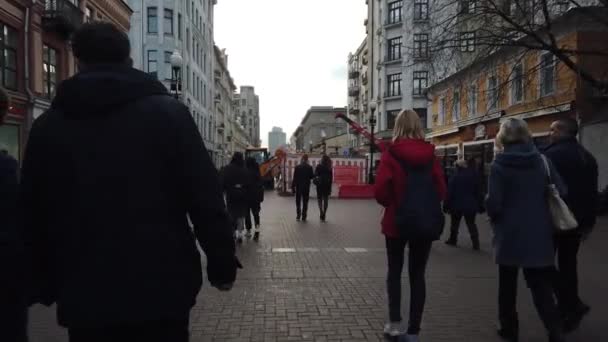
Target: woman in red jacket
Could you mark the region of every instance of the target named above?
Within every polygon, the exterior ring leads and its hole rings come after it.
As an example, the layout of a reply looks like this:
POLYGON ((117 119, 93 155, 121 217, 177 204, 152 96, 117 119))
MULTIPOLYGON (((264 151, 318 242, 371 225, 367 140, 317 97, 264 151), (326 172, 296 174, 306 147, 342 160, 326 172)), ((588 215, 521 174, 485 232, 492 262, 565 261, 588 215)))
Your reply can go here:
POLYGON ((387 289, 388 293, 390 322, 386 324, 384 331, 386 335, 394 336, 403 335, 401 312, 401 277, 404 261, 405 246, 409 244, 408 268, 411 292, 409 322, 407 330, 407 342, 417 342, 420 329, 426 294, 425 271, 431 248, 432 241, 410 240, 405 236, 400 236, 395 221, 396 211, 400 204, 407 182, 407 175, 400 165, 401 160, 412 166, 419 166, 433 164, 432 173, 434 188, 429 188, 428 191, 437 191, 441 200, 445 200, 447 190, 444 176, 440 164, 435 158, 435 146, 424 141, 425 135, 421 121, 417 113, 411 110, 404 110, 398 116, 395 123, 392 145, 382 156, 375 186, 375 198, 385 209, 384 216, 382 220, 382 232, 385 236, 388 262, 387 289))

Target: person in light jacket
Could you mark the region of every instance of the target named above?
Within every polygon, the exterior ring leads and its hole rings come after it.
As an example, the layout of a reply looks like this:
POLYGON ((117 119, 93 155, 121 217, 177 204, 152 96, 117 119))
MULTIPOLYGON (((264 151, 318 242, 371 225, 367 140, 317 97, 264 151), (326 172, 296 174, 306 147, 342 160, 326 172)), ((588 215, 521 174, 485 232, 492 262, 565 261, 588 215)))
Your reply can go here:
MULTIPOLYGON (((554 274, 554 244, 553 235, 555 230, 549 210, 547 198, 548 175, 542 158, 532 141, 532 137, 525 121, 517 119, 509 119, 503 123, 496 139, 498 153, 492 165, 489 180, 489 190, 486 206, 494 231, 495 260, 499 267, 499 314, 500 328, 497 334, 509 341, 518 341, 519 327, 516 305, 518 269, 522 269, 539 315, 548 333, 550 342, 563 342, 563 338, 559 314, 553 294, 552 281, 554 274)), ((557 172, 549 161, 551 176, 562 195, 566 191, 557 172)))

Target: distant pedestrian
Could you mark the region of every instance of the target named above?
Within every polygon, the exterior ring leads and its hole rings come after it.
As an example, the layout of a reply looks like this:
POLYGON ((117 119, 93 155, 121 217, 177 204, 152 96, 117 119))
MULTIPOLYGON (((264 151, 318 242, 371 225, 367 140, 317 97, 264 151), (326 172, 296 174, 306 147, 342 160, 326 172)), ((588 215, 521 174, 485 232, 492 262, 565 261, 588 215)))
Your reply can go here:
MULTIPOLYGON (((27 331, 26 327, 27 315, 27 309, 25 287, 25 279, 24 248, 21 232, 18 228, 17 220, 18 198, 18 163, 16 159, 9 155, 5 149, 0 145, 0 270, 2 277, 0 284, 0 341, 8 341, 23 342, 27 341, 27 331)), ((9 97, 6 91, 0 87, 0 127, 4 123, 9 106, 9 97)))
POLYGON ((462 218, 464 217, 467 225, 474 250, 480 250, 479 234, 476 222, 476 215, 482 210, 482 196, 479 176, 473 167, 466 160, 458 160, 456 163, 456 171, 449 181, 448 186, 448 196, 444 206, 446 210, 451 216, 451 222, 450 237, 445 243, 456 247, 458 240, 459 229, 462 218))
MULTIPOLYGON (((548 207, 547 196, 548 177, 544 162, 534 144, 526 122, 519 119, 509 119, 502 124, 496 139, 498 153, 492 165, 489 180, 489 192, 487 200, 487 211, 494 229, 495 259, 499 267, 499 314, 500 328, 498 332, 501 337, 509 341, 518 341, 519 329, 516 301, 519 269, 522 269, 539 315, 549 335, 549 342, 563 342, 560 319, 553 294, 552 281, 554 274, 554 247, 553 238, 554 228, 548 207)), ((562 194, 565 190, 558 173, 549 161, 551 176, 562 194)))
POLYGON ((256 241, 259 237, 260 231, 260 220, 261 204, 264 200, 264 187, 261 175, 260 174, 260 166, 254 158, 247 158, 246 162, 246 166, 249 172, 251 180, 250 182, 251 190, 249 191, 248 210, 245 221, 247 232, 247 236, 251 236, 251 232, 253 228, 253 236, 256 241), (253 226, 252 223, 251 216, 253 216, 253 226))
POLYGON ((314 182, 316 186, 320 215, 320 220, 325 223, 328 206, 329 198, 331 194, 332 189, 333 177, 332 162, 329 156, 325 155, 321 158, 321 163, 316 167, 315 171, 315 175, 314 182))
POLYGON ((109 22, 85 23, 73 36, 71 47, 79 67, 80 73, 60 83, 50 109, 34 121, 23 162, 22 183, 25 235, 36 267, 32 284, 36 288, 34 301, 49 304, 56 302, 59 323, 68 328, 70 342, 144 341, 165 342, 184 342, 189 340, 189 314, 196 301, 202 282, 202 267, 196 239, 207 257, 207 276, 211 285, 221 290, 230 290, 235 280, 238 264, 230 223, 223 200, 218 176, 194 121, 186 106, 173 98, 155 77, 131 67, 129 37, 109 22))
POLYGON ((308 206, 310 194, 310 189, 312 180, 314 177, 314 171, 308 162, 308 155, 302 155, 301 163, 295 167, 292 183, 292 190, 296 197, 297 218, 298 222, 300 219, 305 222, 307 219, 308 206))
MULTIPOLYGON (((407 334, 408 342, 417 342, 420 330, 426 297, 425 272, 433 241, 439 238, 444 223, 439 200, 445 199, 446 193, 445 179, 440 165, 435 156, 435 147, 425 141, 423 126, 417 113, 411 110, 404 110, 397 116, 393 136, 393 142, 388 151, 383 153, 375 186, 375 198, 385 209, 382 225, 382 232, 385 236, 388 264, 387 284, 390 322, 385 325, 384 334, 392 337, 407 334), (402 223, 398 216, 404 206, 417 206, 417 200, 436 199, 436 212, 430 215, 440 216, 440 221, 436 236, 423 238, 401 227, 402 223), (402 328, 401 303, 401 280, 406 245, 409 245, 408 267, 410 286, 410 312, 407 332, 402 328), (409 183, 410 179, 421 174, 426 183, 409 183), (405 202, 403 197, 412 194, 412 200, 405 202)), ((415 217, 412 221, 427 218, 415 217)))
POLYGON ((222 186, 226 197, 227 208, 234 225, 234 233, 236 241, 242 243, 245 236, 245 220, 249 210, 249 202, 251 194, 251 177, 249 172, 246 168, 243 154, 240 152, 235 152, 229 165, 224 168, 221 173, 222 186))
POLYGON ((582 239, 587 237, 595 225, 598 205, 598 166, 595 158, 576 139, 579 129, 577 121, 573 119, 563 119, 552 123, 551 128, 551 144, 545 149, 545 154, 553 163, 568 189, 568 194, 564 199, 573 213, 579 225, 577 229, 573 231, 560 233, 556 237, 556 241, 558 265, 558 275, 555 286, 559 306, 564 322, 564 329, 569 332, 578 328, 581 321, 591 308, 580 299, 578 283, 577 258, 582 239))

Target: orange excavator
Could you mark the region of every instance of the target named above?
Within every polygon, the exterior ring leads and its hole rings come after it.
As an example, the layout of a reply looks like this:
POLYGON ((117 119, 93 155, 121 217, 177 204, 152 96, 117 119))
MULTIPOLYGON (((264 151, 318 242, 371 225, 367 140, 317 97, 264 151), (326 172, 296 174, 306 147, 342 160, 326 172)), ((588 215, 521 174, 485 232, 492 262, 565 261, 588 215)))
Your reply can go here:
POLYGON ((246 151, 246 158, 252 157, 257 161, 260 166, 260 174, 264 183, 265 188, 270 189, 274 188, 274 178, 279 171, 280 167, 284 161, 287 155, 285 151, 281 149, 277 149, 274 156, 270 157, 267 148, 247 148, 246 151))
POLYGON ((347 117, 344 113, 336 113, 335 117, 343 120, 356 132, 362 135, 374 144, 376 150, 383 152, 387 150, 390 145, 390 143, 377 138, 378 137, 373 137, 371 133, 370 133, 357 123, 351 119, 347 117))

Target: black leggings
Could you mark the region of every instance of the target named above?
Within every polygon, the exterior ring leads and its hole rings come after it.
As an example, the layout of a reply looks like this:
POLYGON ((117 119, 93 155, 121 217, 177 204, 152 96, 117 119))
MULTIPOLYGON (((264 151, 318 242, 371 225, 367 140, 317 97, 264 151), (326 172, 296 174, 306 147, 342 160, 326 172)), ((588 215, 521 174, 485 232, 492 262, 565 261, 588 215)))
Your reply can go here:
POLYGON ((321 193, 318 192, 317 195, 320 213, 323 215, 325 215, 327 211, 328 207, 329 198, 329 194, 321 193))
POLYGON ((260 224, 260 215, 261 207, 260 203, 256 203, 258 204, 250 204, 248 211, 245 217, 245 225, 247 230, 251 230, 252 228, 252 222, 251 217, 253 214, 253 225, 254 223, 257 228, 260 224))
POLYGON ((408 334, 419 334, 426 297, 426 291, 425 272, 430 253, 432 242, 428 241, 410 241, 400 238, 391 238, 387 237, 386 242, 388 265, 388 270, 387 285, 389 305, 389 314, 391 322, 399 322, 402 320, 401 313, 401 278, 404 261, 405 248, 409 243, 408 269, 410 284, 410 310, 409 317, 408 334))

